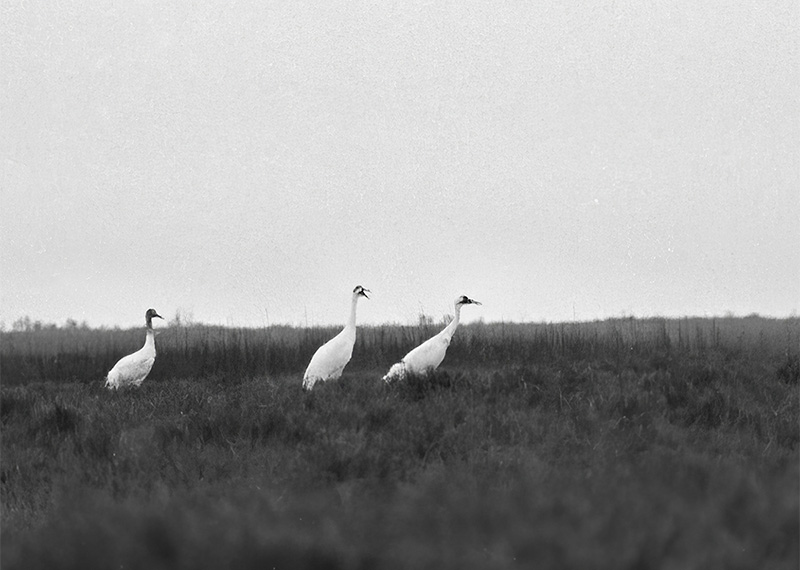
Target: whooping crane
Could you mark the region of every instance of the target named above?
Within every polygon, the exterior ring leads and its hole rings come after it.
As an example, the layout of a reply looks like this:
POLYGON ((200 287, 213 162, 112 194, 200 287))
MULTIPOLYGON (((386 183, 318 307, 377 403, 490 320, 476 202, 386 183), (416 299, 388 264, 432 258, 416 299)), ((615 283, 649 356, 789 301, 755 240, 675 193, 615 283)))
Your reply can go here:
POLYGON ((311 390, 316 382, 337 379, 341 376, 344 368, 351 358, 356 338, 356 310, 358 299, 362 296, 369 299, 367 293, 371 292, 359 285, 354 288, 352 295, 350 315, 347 324, 341 332, 317 349, 310 362, 304 375, 303 384, 303 389, 311 390))
POLYGON ((155 335, 152 325, 153 317, 164 319, 152 308, 147 310, 145 315, 147 328, 145 343, 141 349, 120 359, 108 373, 106 379, 105 386, 112 389, 128 386, 139 386, 148 375, 156 358, 155 335))
POLYGON ((451 322, 439 333, 412 350, 399 362, 393 365, 383 379, 386 383, 396 380, 402 380, 408 373, 417 374, 427 374, 436 369, 444 359, 446 352, 460 320, 460 313, 462 306, 469 304, 481 305, 481 303, 462 295, 454 301, 455 315, 451 322))

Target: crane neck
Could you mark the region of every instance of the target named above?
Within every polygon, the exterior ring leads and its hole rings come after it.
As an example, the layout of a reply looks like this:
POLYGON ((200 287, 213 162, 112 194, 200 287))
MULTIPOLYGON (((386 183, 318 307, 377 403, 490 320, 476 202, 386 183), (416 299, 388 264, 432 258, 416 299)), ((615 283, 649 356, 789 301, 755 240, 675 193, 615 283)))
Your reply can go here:
POLYGON ((356 325, 356 313, 359 294, 354 294, 352 298, 349 318, 345 328, 355 331, 356 325))
POLYGON ((146 319, 146 337, 144 347, 154 347, 154 339, 155 335, 154 330, 152 324, 152 317, 148 316, 146 319))
POLYGON ((454 317, 444 330, 446 335, 452 337, 455 331, 459 324, 460 320, 460 314, 462 305, 456 303, 454 317))
POLYGON ((144 346, 147 347, 155 347, 155 334, 151 325, 147 329, 145 341, 144 346))

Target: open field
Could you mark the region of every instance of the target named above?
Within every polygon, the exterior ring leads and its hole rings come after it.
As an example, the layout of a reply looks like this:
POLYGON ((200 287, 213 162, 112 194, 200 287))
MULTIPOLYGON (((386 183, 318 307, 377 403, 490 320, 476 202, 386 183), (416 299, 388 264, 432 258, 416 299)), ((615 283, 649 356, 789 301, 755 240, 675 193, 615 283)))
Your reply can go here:
POLYGON ((156 340, 160 352, 152 373, 141 389, 108 392, 101 379, 117 358, 141 346, 144 332, 48 329, 2 334, 0 419, 2 423, 2 568, 705 568, 797 568, 800 561, 799 319, 774 320, 754 318, 618 320, 575 324, 473 324, 460 328, 441 370, 434 377, 386 387, 377 380, 397 358, 440 326, 360 328, 353 359, 341 380, 307 394, 300 391, 301 374, 312 353, 336 329, 177 327, 163 330, 156 340))

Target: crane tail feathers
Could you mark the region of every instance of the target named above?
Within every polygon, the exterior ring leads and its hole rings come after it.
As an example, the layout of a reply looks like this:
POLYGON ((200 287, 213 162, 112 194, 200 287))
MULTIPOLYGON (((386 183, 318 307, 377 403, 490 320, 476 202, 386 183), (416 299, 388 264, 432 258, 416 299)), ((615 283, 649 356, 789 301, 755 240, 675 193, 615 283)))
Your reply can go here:
POLYGON ((405 363, 402 361, 393 365, 388 372, 382 379, 384 382, 389 383, 395 381, 404 379, 406 374, 406 368, 405 363))

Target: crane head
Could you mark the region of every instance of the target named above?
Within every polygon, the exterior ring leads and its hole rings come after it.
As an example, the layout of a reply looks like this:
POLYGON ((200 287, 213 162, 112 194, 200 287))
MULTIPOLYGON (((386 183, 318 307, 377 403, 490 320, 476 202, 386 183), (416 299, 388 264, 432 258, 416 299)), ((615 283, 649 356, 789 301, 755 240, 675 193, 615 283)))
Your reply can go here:
POLYGON ((469 298, 467 296, 463 295, 456 300, 456 305, 460 305, 473 304, 480 305, 483 304, 479 302, 469 298))
POLYGON ((149 322, 152 318, 159 318, 163 320, 163 317, 162 317, 157 313, 155 309, 151 308, 147 310, 146 314, 146 318, 149 322))
POLYGON ((367 289, 366 289, 359 285, 358 285, 354 288, 353 293, 357 296, 363 296, 368 299, 369 299, 367 293, 371 292, 367 289))

